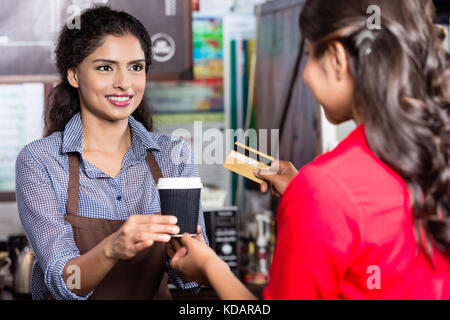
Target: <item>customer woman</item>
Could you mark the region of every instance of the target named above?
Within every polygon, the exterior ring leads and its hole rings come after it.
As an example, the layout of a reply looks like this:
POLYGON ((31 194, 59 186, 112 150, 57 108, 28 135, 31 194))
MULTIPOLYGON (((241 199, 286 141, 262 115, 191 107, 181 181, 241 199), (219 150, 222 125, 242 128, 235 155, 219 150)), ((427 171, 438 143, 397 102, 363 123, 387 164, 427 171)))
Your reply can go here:
MULTIPOLYGON (((31 283, 33 299, 137 299, 170 298, 167 283, 166 269, 171 281, 182 289, 198 288, 196 282, 183 283, 169 267, 165 247, 172 234, 179 232, 175 216, 160 216, 160 206, 156 183, 159 177, 198 176, 189 146, 180 139, 152 132, 152 123, 144 95, 147 73, 152 60, 151 41, 143 25, 131 15, 104 7, 86 10, 81 16, 81 29, 62 28, 56 51, 57 66, 62 82, 52 90, 45 116, 45 138, 30 143, 21 150, 16 162, 16 195, 20 217, 27 237, 36 256, 31 283)), ((199 210, 199 224, 203 226, 203 213, 199 210)))
MULTIPOLYGON (((276 215, 277 227, 277 241, 270 273, 270 281, 263 293, 264 299, 450 299, 450 162, 450 60, 433 25, 434 9, 431 1, 415 0, 307 0, 301 14, 300 27, 309 56, 303 75, 305 81, 323 107, 328 120, 336 124, 352 119, 359 125, 337 148, 317 158, 298 172, 285 162, 277 175, 259 175, 268 181, 275 183, 275 191, 283 195, 276 215), (381 16, 379 28, 368 28, 368 7, 377 5, 381 16)), ((255 298, 232 274, 227 266, 201 241, 185 236, 171 263, 172 267, 191 279, 211 285, 223 299, 255 298)))

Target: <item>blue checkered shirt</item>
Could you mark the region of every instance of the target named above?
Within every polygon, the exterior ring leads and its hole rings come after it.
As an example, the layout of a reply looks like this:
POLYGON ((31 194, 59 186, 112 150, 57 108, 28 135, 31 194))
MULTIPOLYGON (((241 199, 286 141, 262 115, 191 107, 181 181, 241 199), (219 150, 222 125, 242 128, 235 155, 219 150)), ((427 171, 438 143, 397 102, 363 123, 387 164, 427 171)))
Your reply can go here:
MULTIPOLYGON (((16 199, 19 213, 25 234, 36 256, 32 271, 31 288, 33 299, 46 299, 47 289, 57 299, 72 299, 83 300, 89 298, 92 292, 85 296, 78 296, 68 289, 62 277, 64 267, 68 261, 79 256, 80 252, 75 244, 71 225, 63 219, 66 212, 68 181, 69 175, 68 152, 80 152, 80 176, 79 215, 93 218, 117 220, 125 220, 132 214, 153 214, 161 211, 159 196, 153 177, 145 159, 147 149, 152 149, 164 177, 187 177, 198 176, 191 149, 183 139, 147 131, 145 127, 130 115, 129 122, 131 131, 132 143, 123 160, 121 170, 116 178, 112 178, 83 158, 83 139, 80 113, 76 113, 66 125, 64 132, 56 132, 49 136, 29 143, 20 152, 16 160, 16 199)), ((170 267, 168 260, 166 266, 169 276, 169 281, 180 289, 198 291, 198 285, 194 282, 184 283, 170 267)), ((203 212, 200 205, 199 222, 206 240, 203 212)))

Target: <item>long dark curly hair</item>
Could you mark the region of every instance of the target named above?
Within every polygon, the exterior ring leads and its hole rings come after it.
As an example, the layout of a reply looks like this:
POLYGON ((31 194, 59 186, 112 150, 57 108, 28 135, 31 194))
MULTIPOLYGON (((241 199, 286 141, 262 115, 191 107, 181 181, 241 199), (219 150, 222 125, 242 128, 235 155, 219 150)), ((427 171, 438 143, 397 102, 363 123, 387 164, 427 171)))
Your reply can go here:
POLYGON ((364 119, 367 139, 371 150, 385 163, 399 174, 407 184, 412 194, 415 228, 419 245, 430 257, 434 244, 446 254, 450 253, 450 92, 450 57, 443 47, 440 33, 434 25, 435 9, 432 0, 307 0, 300 18, 300 28, 304 37, 315 44, 315 57, 321 58, 331 41, 340 41, 346 50, 355 84, 355 98, 356 111, 364 119), (375 4, 381 11, 380 30, 368 27, 369 12, 368 8, 375 4))
MULTIPOLYGON (((145 69, 147 74, 152 61, 152 46, 150 37, 142 23, 128 13, 121 11, 116 11, 106 6, 98 6, 84 11, 80 17, 81 23, 81 29, 70 29, 66 26, 61 30, 55 51, 56 57, 56 63, 61 82, 54 88, 50 91, 44 117, 44 137, 48 136, 57 131, 63 131, 66 125, 73 115, 80 111, 80 102, 77 90, 68 83, 67 76, 68 69, 75 68, 88 56, 99 47, 106 36, 111 35, 119 35, 132 34, 139 40, 145 55, 146 64, 145 69)), ((134 118, 145 126, 147 130, 152 131, 153 125, 150 110, 145 97, 132 115, 134 118)))

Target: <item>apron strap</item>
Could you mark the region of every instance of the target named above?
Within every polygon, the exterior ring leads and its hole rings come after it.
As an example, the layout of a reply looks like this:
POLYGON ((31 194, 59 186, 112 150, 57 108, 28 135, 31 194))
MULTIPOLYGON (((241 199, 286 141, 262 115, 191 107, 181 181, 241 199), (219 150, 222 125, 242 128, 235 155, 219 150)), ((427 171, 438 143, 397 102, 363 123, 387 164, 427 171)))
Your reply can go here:
POLYGON ((78 153, 68 153, 69 165, 69 176, 68 191, 67 210, 67 214, 78 215, 78 210, 79 188, 79 158, 78 153))
MULTIPOLYGON (((67 204, 67 214, 78 215, 79 186, 79 165, 80 161, 79 157, 79 153, 74 152, 72 153, 68 153, 69 167, 68 199, 67 204)), ((161 170, 153 154, 150 150, 147 150, 146 161, 151 171, 154 180, 156 185, 158 184, 158 180, 163 177, 161 170)))
POLYGON ((163 177, 163 175, 159 166, 153 154, 150 150, 147 150, 146 160, 148 165, 150 169, 154 180, 156 185, 158 184, 158 180, 163 177))

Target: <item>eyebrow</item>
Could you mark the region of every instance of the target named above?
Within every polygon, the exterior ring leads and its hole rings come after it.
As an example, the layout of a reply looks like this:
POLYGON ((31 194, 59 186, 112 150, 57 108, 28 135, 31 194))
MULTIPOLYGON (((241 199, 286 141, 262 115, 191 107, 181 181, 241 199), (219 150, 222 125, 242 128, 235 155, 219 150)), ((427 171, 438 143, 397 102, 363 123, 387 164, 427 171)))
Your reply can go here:
MULTIPOLYGON (((92 63, 99 62, 109 63, 114 64, 120 64, 117 61, 105 59, 97 59, 92 62, 92 63)), ((143 59, 139 59, 135 60, 128 62, 129 65, 141 62, 145 62, 147 60, 143 59)))

